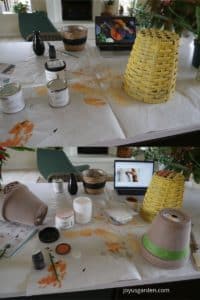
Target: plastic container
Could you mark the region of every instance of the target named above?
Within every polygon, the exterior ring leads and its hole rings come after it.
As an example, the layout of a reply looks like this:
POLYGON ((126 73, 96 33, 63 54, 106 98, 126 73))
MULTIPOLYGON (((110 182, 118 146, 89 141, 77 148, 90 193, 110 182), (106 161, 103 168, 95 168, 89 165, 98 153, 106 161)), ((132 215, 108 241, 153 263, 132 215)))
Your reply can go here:
POLYGON ((92 202, 90 198, 86 197, 78 197, 73 200, 73 206, 75 214, 75 219, 77 223, 81 224, 85 224, 90 222, 92 217, 92 202))

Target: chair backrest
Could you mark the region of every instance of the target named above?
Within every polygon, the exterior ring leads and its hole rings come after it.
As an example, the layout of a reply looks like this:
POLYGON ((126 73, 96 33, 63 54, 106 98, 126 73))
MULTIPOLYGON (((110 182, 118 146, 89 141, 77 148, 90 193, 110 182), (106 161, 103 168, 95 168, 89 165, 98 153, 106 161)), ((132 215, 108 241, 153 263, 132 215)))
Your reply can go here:
POLYGON ((37 151, 37 162, 38 168, 43 177, 46 179, 52 174, 57 173, 73 173, 77 174, 79 173, 78 169, 74 166, 73 165, 63 150, 58 149, 38 148, 37 151))
POLYGON ((33 31, 38 31, 46 33, 54 33, 58 32, 58 31, 51 22, 48 17, 46 12, 40 11, 32 13, 20 13, 18 14, 19 26, 20 31, 23 38, 27 40, 30 40, 30 36, 32 35, 33 31))

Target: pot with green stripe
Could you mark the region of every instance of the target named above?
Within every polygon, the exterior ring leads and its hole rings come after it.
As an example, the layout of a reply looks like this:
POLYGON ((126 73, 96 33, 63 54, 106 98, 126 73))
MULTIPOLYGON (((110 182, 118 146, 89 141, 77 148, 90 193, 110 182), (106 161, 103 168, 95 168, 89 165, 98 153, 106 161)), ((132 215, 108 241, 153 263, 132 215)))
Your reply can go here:
POLYGON ((191 222, 190 217, 181 210, 168 208, 160 211, 153 221, 151 226, 148 232, 144 234, 141 240, 142 253, 144 257, 151 263, 161 268, 170 268, 175 269, 183 266, 187 260, 190 254, 189 247, 190 242, 191 222))

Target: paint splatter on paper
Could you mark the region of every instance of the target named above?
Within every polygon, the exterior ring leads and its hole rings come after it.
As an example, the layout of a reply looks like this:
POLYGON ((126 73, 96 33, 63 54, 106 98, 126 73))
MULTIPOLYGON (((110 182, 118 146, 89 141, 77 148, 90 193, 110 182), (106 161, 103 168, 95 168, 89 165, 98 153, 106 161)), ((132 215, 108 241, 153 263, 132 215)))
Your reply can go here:
POLYGON ((114 254, 120 253, 120 251, 125 249, 125 246, 121 243, 114 242, 116 243, 111 242, 107 242, 105 243, 108 251, 112 253, 116 253, 114 254))
POLYGON ((67 267, 66 262, 59 260, 59 261, 55 263, 55 267, 58 275, 58 281, 57 279, 52 265, 49 265, 48 270, 48 275, 45 276, 38 280, 38 283, 39 287, 40 287, 44 288, 48 286, 59 287, 59 288, 62 286, 62 282, 64 278, 66 273, 66 269, 67 267))
POLYGON ((29 140, 31 138, 34 127, 34 125, 31 121, 27 120, 24 120, 26 121, 16 123, 10 130, 9 133, 12 136, 4 141, 0 142, 0 146, 5 147, 24 146, 29 140))
POLYGON ((110 99, 120 105, 129 105, 134 101, 124 92, 123 85, 123 75, 119 72, 115 70, 111 70, 104 66, 100 65, 96 65, 95 67, 86 72, 81 69, 72 72, 76 77, 76 82, 70 83, 70 89, 77 93, 85 95, 84 102, 89 105, 95 105, 97 108, 107 103, 104 99, 106 97, 110 99), (95 98, 92 97, 95 95, 95 98))
POLYGON ((103 106, 107 103, 102 99, 94 98, 86 97, 85 96, 84 101, 86 104, 98 107, 103 106))
POLYGON ((48 93, 47 87, 43 86, 37 86, 39 87, 35 87, 35 91, 38 96, 46 96, 48 93))

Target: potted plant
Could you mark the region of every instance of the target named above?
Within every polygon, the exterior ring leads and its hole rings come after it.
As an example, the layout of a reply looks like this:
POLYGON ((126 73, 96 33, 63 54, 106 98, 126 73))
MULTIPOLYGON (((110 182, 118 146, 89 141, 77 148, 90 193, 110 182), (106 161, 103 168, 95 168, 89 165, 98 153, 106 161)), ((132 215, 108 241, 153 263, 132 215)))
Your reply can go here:
POLYGON ((27 3, 18 2, 16 3, 15 3, 13 7, 13 11, 16 13, 27 13, 28 7, 28 3, 26 2, 27 3))
POLYGON ((173 170, 179 172, 181 172, 184 176, 187 181, 192 176, 194 181, 199 184, 200 182, 200 147, 149 147, 142 151, 144 151, 144 155, 146 160, 152 160, 156 161, 161 164, 163 169, 169 170, 173 170))
POLYGON ((104 3, 104 8, 103 15, 105 15, 112 16, 114 13, 115 4, 115 0, 105 0, 104 3))

